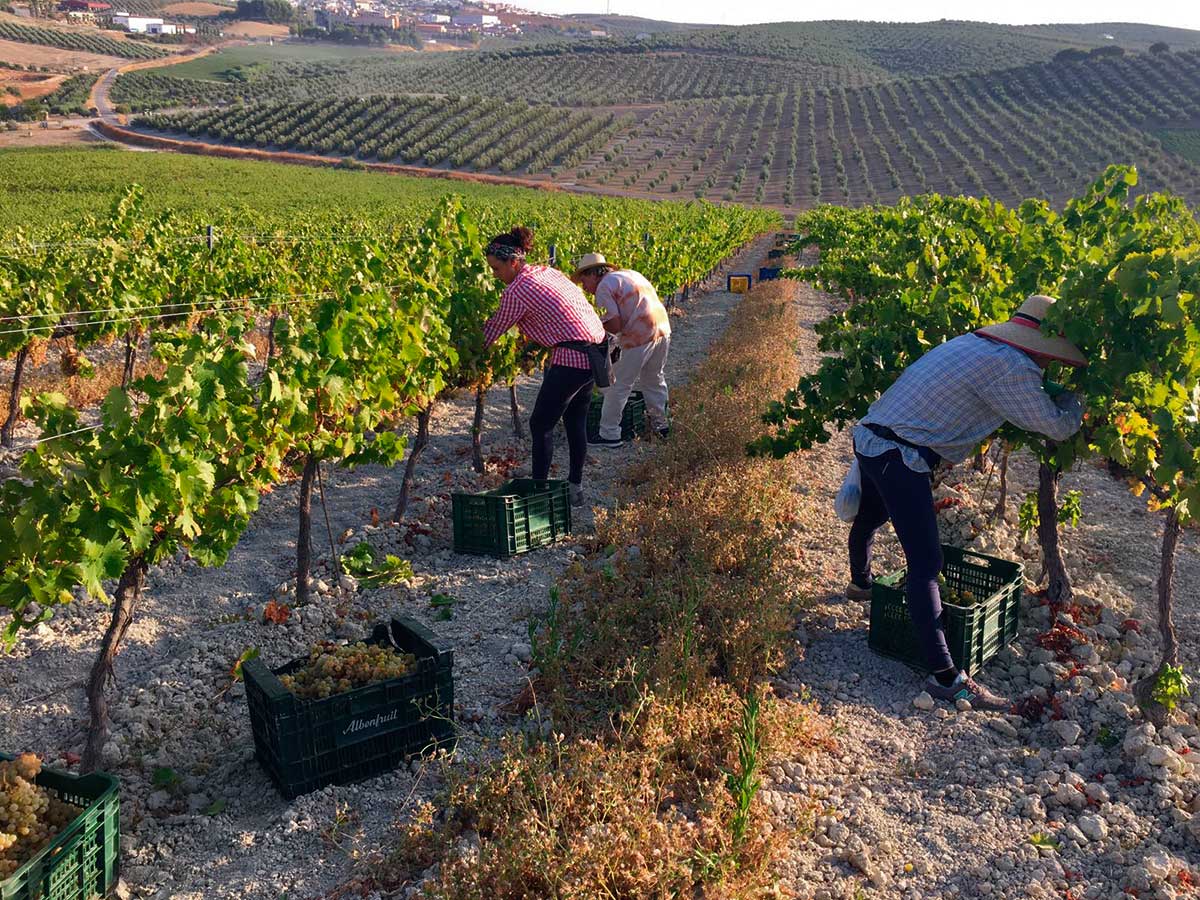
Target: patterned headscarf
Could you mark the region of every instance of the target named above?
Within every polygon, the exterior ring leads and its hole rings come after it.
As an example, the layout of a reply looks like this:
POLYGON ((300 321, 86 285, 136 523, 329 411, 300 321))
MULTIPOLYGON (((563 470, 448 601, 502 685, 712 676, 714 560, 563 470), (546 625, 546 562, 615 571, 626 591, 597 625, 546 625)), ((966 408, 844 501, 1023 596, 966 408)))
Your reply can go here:
POLYGON ((519 247, 504 243, 493 241, 486 246, 485 255, 494 257, 502 261, 508 261, 518 259, 524 259, 527 253, 519 247))

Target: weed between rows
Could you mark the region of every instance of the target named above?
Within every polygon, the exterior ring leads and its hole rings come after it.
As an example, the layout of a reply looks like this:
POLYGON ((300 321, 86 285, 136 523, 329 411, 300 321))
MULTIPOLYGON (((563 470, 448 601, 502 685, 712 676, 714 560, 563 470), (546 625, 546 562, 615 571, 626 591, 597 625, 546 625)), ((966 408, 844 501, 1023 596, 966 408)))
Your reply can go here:
POLYGON ((783 840, 769 828, 758 797, 759 773, 770 760, 827 742, 828 730, 809 706, 777 699, 765 682, 784 663, 803 575, 783 550, 794 524, 793 462, 746 458, 743 447, 761 431, 761 398, 777 395, 796 380, 795 344, 800 328, 783 285, 767 283, 746 296, 735 311, 726 334, 675 399, 672 438, 628 477, 627 498, 614 512, 599 517, 594 541, 583 558, 570 567, 531 627, 539 715, 551 717, 556 732, 547 739, 518 734, 504 739, 496 761, 465 771, 451 770, 442 813, 427 805, 403 829, 397 848, 371 869, 372 883, 397 888, 431 871, 426 893, 443 898, 648 898, 690 896, 752 897, 774 889, 770 863, 783 840))

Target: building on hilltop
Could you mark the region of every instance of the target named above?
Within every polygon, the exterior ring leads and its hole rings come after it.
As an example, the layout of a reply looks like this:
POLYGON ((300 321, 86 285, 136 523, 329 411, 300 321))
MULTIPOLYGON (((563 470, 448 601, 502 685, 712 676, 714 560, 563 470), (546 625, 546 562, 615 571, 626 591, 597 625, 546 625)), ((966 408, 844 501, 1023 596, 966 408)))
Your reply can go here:
POLYGON ((500 23, 500 18, 494 15, 479 13, 466 13, 453 16, 453 26, 460 28, 485 28, 493 26, 498 26, 500 23))
POLYGON ((112 8, 110 4, 93 0, 67 0, 59 5, 59 10, 66 13, 68 21, 80 23, 94 23, 108 15, 112 8))
POLYGON ((130 33, 147 34, 151 26, 160 27, 164 25, 164 21, 160 18, 132 15, 127 12, 117 12, 112 17, 113 24, 122 27, 130 33))
POLYGON ((103 2, 95 2, 95 0, 66 0, 59 4, 59 9, 66 12, 81 12, 95 14, 107 12, 112 9, 111 4, 103 2))
POLYGON ((339 26, 361 29, 371 29, 400 30, 400 16, 360 10, 350 13, 334 12, 326 10, 318 10, 315 17, 315 21, 318 27, 329 29, 339 26))

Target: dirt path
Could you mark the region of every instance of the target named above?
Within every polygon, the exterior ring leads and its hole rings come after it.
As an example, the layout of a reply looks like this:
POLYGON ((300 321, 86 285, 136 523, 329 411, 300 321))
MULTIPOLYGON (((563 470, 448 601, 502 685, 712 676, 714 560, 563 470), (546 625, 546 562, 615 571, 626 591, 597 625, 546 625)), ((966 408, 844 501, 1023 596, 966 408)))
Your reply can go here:
MULTIPOLYGON (((469 452, 473 397, 464 396, 438 407, 407 522, 400 528, 369 526, 371 508, 392 509, 403 468, 325 469, 326 500, 334 536, 350 531, 341 553, 362 538, 412 561, 417 576, 409 586, 355 592, 339 617, 332 592, 296 611, 285 626, 262 624, 263 605, 289 580, 293 568, 297 487, 289 484, 268 495, 225 567, 203 570, 186 561, 171 561, 150 574, 146 597, 117 663, 113 733, 103 764, 122 779, 123 876, 135 896, 183 900, 269 900, 320 896, 345 880, 361 854, 387 847, 394 823, 440 787, 436 763, 418 764, 352 786, 326 788, 289 803, 281 799, 254 759, 244 694, 240 684, 222 696, 231 663, 247 647, 258 647, 268 664, 278 665, 300 655, 318 638, 362 636, 371 622, 395 612, 417 618, 455 646, 455 696, 461 755, 486 754, 492 738, 527 725, 498 709, 519 693, 527 677, 529 615, 544 608, 548 589, 575 555, 578 544, 571 541, 506 561, 453 554, 449 494, 497 485, 513 465, 528 465, 529 445, 513 438, 506 389, 490 392, 484 429, 488 474, 471 472, 469 452), (454 598, 448 622, 429 601, 434 593, 454 598), (179 778, 166 790, 152 783, 155 770, 164 767, 179 778)), ((86 711, 81 685, 105 624, 107 609, 96 602, 64 608, 0 663, 0 712, 6 749, 35 748, 48 759, 78 750, 86 711)), ((738 296, 710 290, 675 311, 668 381, 677 392, 723 330, 738 296)), ((613 503, 614 488, 624 467, 653 452, 653 444, 641 443, 591 458, 585 471, 586 508, 575 515, 575 541, 591 532, 593 511, 613 503)), ((314 501, 316 558, 329 556, 323 515, 314 501)), ((527 418, 541 379, 523 378, 517 391, 527 418)), ((767 249, 761 242, 736 263, 758 262, 767 249)), ((562 440, 554 453, 559 473, 567 464, 562 440)), ((334 574, 325 568, 318 576, 336 585, 334 574)))
MULTIPOLYGON (((1152 577, 1156 571, 1162 519, 1092 465, 1065 476, 1062 489, 1083 491, 1084 523, 1064 535, 1078 594, 1100 619, 1070 651, 1079 666, 1063 665, 1034 639, 1047 627, 1048 611, 1025 595, 1021 637, 982 673, 985 684, 1016 697, 1055 688, 1061 706, 1038 721, 941 707, 927 713, 914 708, 920 677, 904 665, 876 655, 867 648, 867 615, 861 604, 844 601, 846 526, 833 515, 832 500, 850 458, 847 434, 802 456, 807 476, 802 479, 813 605, 800 632, 809 648, 783 677, 784 689, 810 690, 837 724, 841 753, 771 771, 765 798, 783 827, 799 826, 781 875, 804 898, 1058 897, 1063 898, 1172 897, 1192 876, 1178 874, 1200 863, 1200 819, 1192 826, 1192 813, 1200 802, 1187 759, 1199 746, 1195 704, 1186 704, 1178 726, 1149 740, 1124 685, 1155 657, 1141 636, 1119 624, 1130 614, 1145 619, 1152 633, 1152 577), (1033 845, 1035 834, 1057 844, 1058 851, 1033 845)), ((1177 619, 1190 671, 1197 669, 1200 567, 1194 530, 1180 545, 1177 619)), ((970 517, 987 479, 959 465, 949 479, 968 500, 956 520, 942 522, 944 541, 970 517)), ((802 318, 809 328, 826 315, 835 301, 805 286, 797 292, 802 318)), ((1017 502, 1034 486, 1036 473, 1028 459, 1015 459, 1009 496, 1017 502)), ((876 574, 896 568, 896 544, 888 529, 876 574)), ((799 351, 807 370, 820 365, 815 336, 809 331, 799 351)), ((1012 529, 1001 528, 999 541, 1013 541, 1012 529)), ((995 504, 994 481, 984 508, 995 504)), ((1039 568, 1027 559, 1031 578, 1039 568)))

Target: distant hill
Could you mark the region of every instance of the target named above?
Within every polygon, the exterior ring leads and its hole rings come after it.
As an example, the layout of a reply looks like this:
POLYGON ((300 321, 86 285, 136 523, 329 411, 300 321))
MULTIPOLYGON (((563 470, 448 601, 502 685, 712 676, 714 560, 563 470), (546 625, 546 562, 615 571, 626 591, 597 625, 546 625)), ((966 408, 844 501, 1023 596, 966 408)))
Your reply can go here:
MULTIPOLYGON (((527 48, 530 53, 561 52, 588 52, 593 50, 696 51, 800 62, 812 67, 834 67, 873 75, 926 76, 995 70, 1048 61, 1059 51, 1070 48, 1088 49, 1115 44, 1129 50, 1144 50, 1155 41, 1165 41, 1175 50, 1200 48, 1200 32, 1145 25, 1098 24, 1086 25, 1051 25, 1023 27, 950 20, 921 23, 854 22, 838 21, 786 22, 730 27, 685 26, 626 18, 624 22, 642 22, 646 39, 631 38, 627 29, 611 29, 616 38, 543 44, 527 48), (653 30, 663 24, 670 24, 669 30, 653 30)), ((599 24, 605 19, 615 21, 623 17, 591 17, 574 17, 599 24)))
POLYGON ((572 14, 563 17, 564 19, 607 30, 611 35, 622 36, 635 35, 641 33, 665 33, 714 29, 721 26, 709 24, 677 23, 632 16, 589 14, 572 14))
POLYGON ((1174 50, 1185 50, 1200 47, 1200 31, 1186 29, 1131 23, 1091 23, 1087 24, 1058 24, 1019 26, 1017 30, 1029 34, 1057 40, 1099 46, 1106 44, 1115 44, 1129 50, 1144 50, 1154 43, 1165 42, 1174 50))

